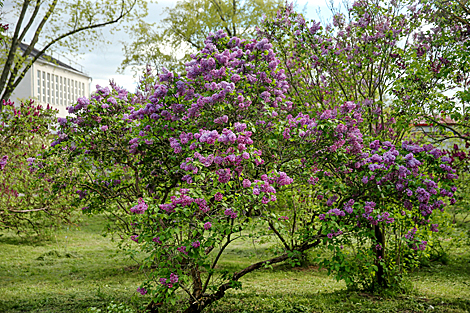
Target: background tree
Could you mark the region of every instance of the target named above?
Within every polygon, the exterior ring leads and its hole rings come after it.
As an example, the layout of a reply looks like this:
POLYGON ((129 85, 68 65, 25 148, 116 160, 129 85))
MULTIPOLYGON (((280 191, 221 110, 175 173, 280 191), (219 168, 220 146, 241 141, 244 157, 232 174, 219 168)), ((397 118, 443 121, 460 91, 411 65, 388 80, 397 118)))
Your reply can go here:
MULTIPOLYGON (((13 11, 17 19, 11 26, 13 34, 7 34, 0 48, 2 57, 0 63, 1 74, 0 79, 0 86, 1 100, 7 100, 35 61, 44 56, 46 52, 59 47, 74 54, 82 48, 90 48, 96 45, 96 41, 103 41, 100 29, 105 26, 118 23, 130 19, 134 20, 146 15, 146 2, 138 0, 122 0, 118 2, 109 0, 96 2, 90 0, 68 1, 51 0, 47 1, 35 0, 16 0, 13 4, 13 11), (28 43, 29 47, 24 51, 19 50, 19 46, 31 31, 33 39, 28 43), (35 54, 31 54, 39 45, 43 47, 35 54), (141 10, 134 10, 137 5, 141 10)), ((0 102, 0 111, 2 106, 0 102)))
POLYGON ((433 140, 445 141, 454 140, 469 142, 470 128, 470 113, 469 109, 470 97, 470 76, 469 72, 470 64, 470 2, 466 0, 445 1, 428 2, 431 8, 427 15, 427 22, 434 26, 417 36, 418 40, 426 49, 424 57, 429 59, 427 70, 420 69, 418 77, 422 79, 426 77, 427 81, 441 79, 443 88, 441 88, 440 93, 432 93, 427 88, 423 88, 421 93, 423 99, 438 99, 438 104, 433 107, 426 107, 425 118, 428 123, 439 128, 442 134, 433 140), (438 60, 452 67, 452 71, 436 65, 438 60), (442 117, 452 118, 452 124, 442 117), (421 74, 427 71, 429 74, 425 77, 421 74), (445 89, 452 90, 444 94, 445 89))
POLYGON ((229 37, 236 36, 246 38, 252 38, 255 34, 255 29, 264 16, 272 18, 284 1, 280 0, 182 0, 177 2, 175 6, 165 8, 166 16, 159 25, 147 23, 142 21, 130 29, 130 35, 134 42, 124 46, 125 59, 121 62, 121 71, 130 66, 136 69, 146 64, 150 64, 158 69, 162 66, 181 73, 184 69, 184 63, 190 60, 190 53, 202 49, 204 45, 204 40, 208 37, 210 32, 215 32, 221 29, 227 33, 229 37), (178 56, 180 51, 184 51, 184 57, 178 56))
POLYGON ((467 0, 457 0, 451 1, 445 0, 443 1, 436 1, 435 4, 439 10, 439 14, 447 19, 449 24, 460 24, 470 29, 470 2, 467 0))

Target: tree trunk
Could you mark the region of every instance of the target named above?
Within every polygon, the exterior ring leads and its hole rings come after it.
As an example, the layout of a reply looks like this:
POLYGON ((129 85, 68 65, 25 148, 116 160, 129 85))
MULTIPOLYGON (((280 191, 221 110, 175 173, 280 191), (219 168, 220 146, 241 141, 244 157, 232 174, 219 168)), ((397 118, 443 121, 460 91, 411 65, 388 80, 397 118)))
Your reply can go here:
MULTIPOLYGON (((203 311, 206 307, 220 299, 224 297, 227 290, 233 288, 232 282, 227 282, 219 287, 215 293, 209 295, 204 293, 198 300, 191 303, 184 313, 199 313, 203 311)), ((255 263, 238 272, 233 274, 232 281, 237 281, 245 275, 258 269, 263 268, 267 264, 274 264, 282 262, 289 258, 289 254, 286 253, 282 255, 268 260, 255 263)), ((307 250, 320 244, 322 240, 318 239, 316 241, 296 247, 298 252, 303 252, 307 250)), ((315 237, 320 238, 324 235, 319 234, 315 237)))
POLYGON ((385 256, 384 249, 385 251, 385 238, 381 230, 379 225, 375 225, 374 228, 376 242, 380 244, 382 248, 380 249, 375 248, 376 254, 376 265, 378 269, 376 273, 376 280, 377 284, 381 287, 386 287, 386 280, 384 276, 384 269, 380 261, 383 261, 385 256))

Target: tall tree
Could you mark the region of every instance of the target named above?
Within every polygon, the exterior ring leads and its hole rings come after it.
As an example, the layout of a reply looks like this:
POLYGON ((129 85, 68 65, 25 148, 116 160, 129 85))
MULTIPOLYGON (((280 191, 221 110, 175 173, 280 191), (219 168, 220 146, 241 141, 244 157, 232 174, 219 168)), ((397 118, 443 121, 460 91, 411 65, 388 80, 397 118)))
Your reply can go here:
POLYGON ((163 12, 167 15, 158 25, 144 22, 140 22, 130 29, 130 34, 133 42, 124 46, 125 58, 121 64, 121 71, 128 67, 138 68, 146 64, 150 64, 158 68, 163 66, 182 73, 184 63, 190 59, 190 53, 202 49, 204 45, 204 40, 208 37, 210 32, 215 32, 221 29, 231 37, 236 36, 246 38, 255 37, 256 27, 264 16, 271 18, 285 1, 279 0, 179 0, 174 7, 166 7, 163 12))
POLYGON ((466 27, 466 28, 470 29, 470 0, 441 0, 435 2, 435 6, 436 5, 441 16, 443 16, 449 20, 466 27))
MULTIPOLYGON (((106 0, 97 2, 92 0, 14 0, 13 5, 13 10, 16 20, 12 25, 12 33, 6 35, 0 47, 2 57, 0 61, 0 90, 1 100, 8 100, 14 90, 34 63, 47 52, 60 47, 68 52, 75 53, 82 48, 90 49, 96 46, 96 42, 105 40, 101 33, 101 28, 113 24, 117 26, 122 21, 139 18, 146 15, 147 11, 146 1, 140 0, 122 0, 118 1, 106 0), (30 33, 33 39, 28 43, 29 47, 24 51, 19 50, 19 46, 30 33), (39 53, 32 53, 34 49, 38 49, 39 53)), ((0 111, 2 105, 0 100, 0 111)))

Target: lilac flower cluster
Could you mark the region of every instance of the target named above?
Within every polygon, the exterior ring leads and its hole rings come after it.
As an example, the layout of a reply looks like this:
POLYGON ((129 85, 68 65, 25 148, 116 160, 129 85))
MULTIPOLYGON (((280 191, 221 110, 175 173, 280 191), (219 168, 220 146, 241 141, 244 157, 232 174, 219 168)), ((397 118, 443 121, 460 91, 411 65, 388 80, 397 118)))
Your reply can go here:
POLYGON ((237 218, 237 212, 236 212, 231 208, 227 208, 224 212, 225 215, 233 219, 237 218))
MULTIPOLYGON (((377 189, 378 194, 382 193, 380 187, 396 190, 396 198, 402 202, 404 208, 408 210, 414 210, 420 215, 413 215, 413 222, 423 225, 429 225, 432 231, 436 232, 438 224, 430 224, 430 220, 426 218, 436 209, 443 210, 445 203, 441 198, 445 197, 450 198, 450 204, 455 203, 454 193, 456 188, 452 186, 451 191, 438 187, 439 179, 449 180, 455 178, 447 176, 450 172, 452 175, 455 170, 448 165, 449 159, 443 156, 442 152, 431 145, 418 146, 409 142, 404 142, 400 151, 391 143, 387 141, 383 142, 376 140, 370 143, 370 151, 357 154, 357 158, 354 162, 355 172, 366 187, 370 189, 377 189), (430 154, 437 161, 442 172, 438 177, 423 174, 422 163, 419 159, 425 157, 430 154), (367 173, 367 176, 360 173, 367 173)), ((395 219, 391 212, 384 211, 375 201, 365 201, 363 205, 363 211, 360 215, 356 215, 357 225, 361 225, 364 219, 369 225, 376 225, 380 223, 389 224, 394 223, 395 219)), ((351 199, 343 203, 343 209, 335 208, 330 209, 325 213, 319 215, 319 219, 323 221, 335 216, 340 218, 347 219, 346 213, 350 214, 354 212, 353 206, 358 200, 351 199)), ((333 206, 338 199, 338 195, 332 195, 324 203, 326 207, 333 206)), ((427 245, 424 243, 417 243, 416 247, 420 249, 427 245)), ((405 238, 412 238, 415 233, 409 233, 405 238)), ((329 179, 328 175, 323 179, 329 179)))
POLYGON ((169 288, 173 288, 174 284, 176 284, 179 280, 179 278, 177 274, 171 273, 169 278, 160 278, 159 280, 161 284, 169 288))
POLYGON ((143 287, 139 287, 138 289, 137 287, 137 292, 138 292, 142 295, 148 294, 147 293, 148 291, 144 288, 143 287))
MULTIPOLYGON (((8 156, 7 155, 3 156, 0 160, 0 170, 3 170, 4 169, 6 165, 8 160, 8 156)), ((31 165, 31 162, 30 163, 31 165)))
POLYGON ((339 230, 338 231, 334 232, 336 231, 333 231, 327 234, 327 238, 331 239, 337 236, 341 236, 339 235, 343 234, 343 231, 339 230))
POLYGON ((189 253, 186 251, 186 246, 180 246, 182 247, 178 247, 177 250, 179 252, 186 255, 189 253))
POLYGON ((246 179, 243 180, 242 184, 245 188, 252 187, 252 194, 258 197, 261 193, 265 193, 260 201, 264 204, 278 200, 275 195, 277 191, 274 186, 276 183, 279 187, 289 185, 293 183, 293 179, 284 172, 279 172, 279 173, 272 171, 269 176, 266 174, 261 175, 261 180, 254 180, 252 183, 250 180, 246 179))
MULTIPOLYGON (((418 250, 418 249, 423 251, 426 249, 427 241, 422 240, 422 241, 419 240, 415 238, 416 232, 417 232, 417 228, 415 227, 409 231, 408 232, 404 237, 406 239, 410 242, 410 247, 414 250, 418 250)), ((433 228, 437 228, 437 224, 433 224, 432 226, 433 228)))
POLYGON ((135 214, 144 214, 145 212, 148 208, 148 206, 142 198, 139 198, 138 203, 138 204, 130 209, 130 213, 131 212, 135 214))
POLYGON ((206 200, 202 198, 193 198, 185 194, 188 189, 180 189, 181 196, 170 196, 170 203, 161 204, 159 207, 164 211, 169 214, 173 213, 175 208, 178 206, 182 206, 183 207, 192 205, 194 203, 197 205, 198 209, 205 213, 210 209, 206 200))

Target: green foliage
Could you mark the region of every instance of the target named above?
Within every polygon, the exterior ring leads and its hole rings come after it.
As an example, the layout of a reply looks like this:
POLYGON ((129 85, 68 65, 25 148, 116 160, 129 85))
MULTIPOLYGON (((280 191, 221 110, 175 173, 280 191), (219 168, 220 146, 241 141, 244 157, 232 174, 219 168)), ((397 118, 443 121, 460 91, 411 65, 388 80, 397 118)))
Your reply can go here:
POLYGON ((125 58, 121 64, 121 70, 131 66, 139 73, 142 66, 149 64, 159 70, 163 66, 172 71, 179 73, 184 73, 184 64, 190 60, 190 54, 204 47, 204 42, 210 34, 222 29, 231 37, 242 37, 248 39, 256 36, 256 28, 260 23, 264 15, 271 18, 284 2, 280 0, 196 0, 181 0, 176 2, 175 6, 165 8, 163 12, 167 15, 156 25, 141 21, 131 27, 129 33, 134 42, 124 45, 125 58))
POLYGON ((50 129, 55 121, 55 111, 51 109, 37 106, 32 101, 28 103, 22 103, 18 108, 9 102, 5 104, 4 109, 0 114, 0 156, 7 157, 3 170, 0 168, 0 229, 8 229, 20 233, 28 233, 32 231, 39 233, 46 233, 48 229, 62 222, 70 223, 74 220, 72 212, 73 208, 69 203, 70 196, 60 191, 52 192, 50 180, 59 175, 66 176, 66 172, 56 169, 56 173, 46 176, 38 177, 29 166, 32 159, 44 152, 45 147, 49 145, 50 129))

